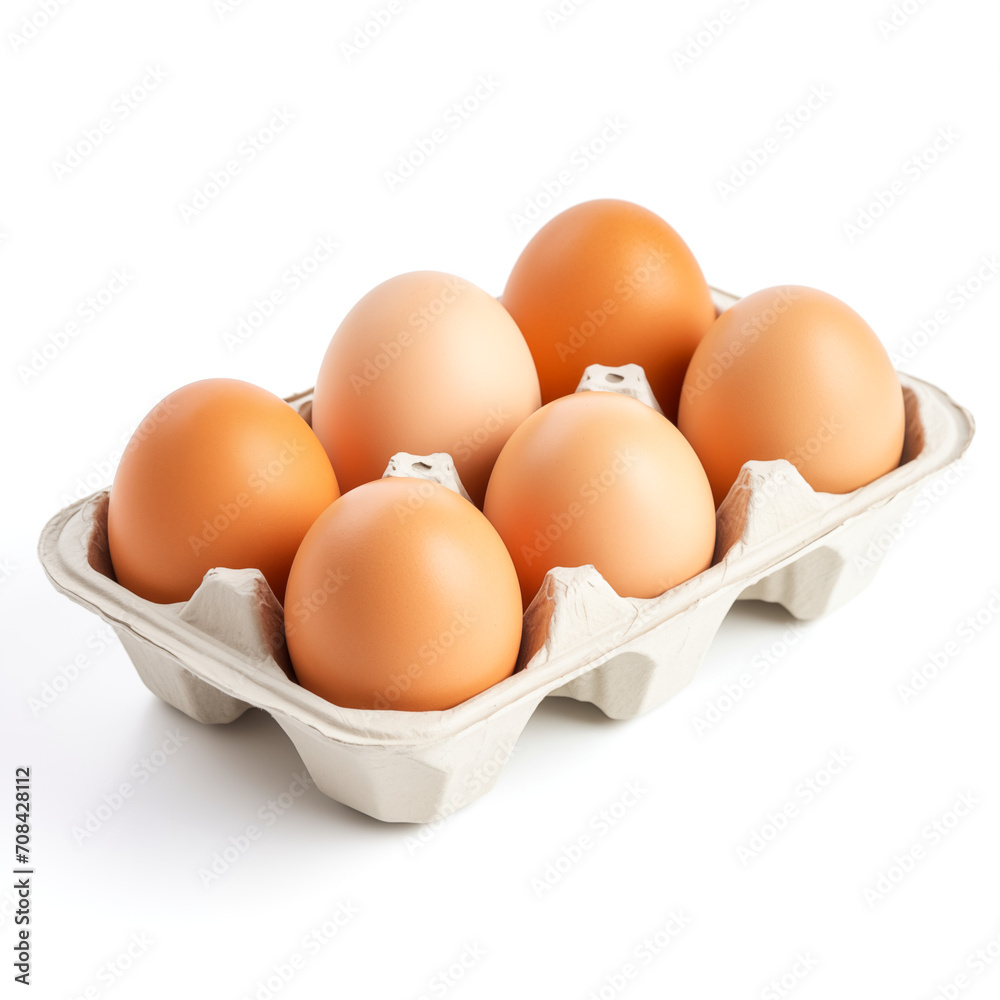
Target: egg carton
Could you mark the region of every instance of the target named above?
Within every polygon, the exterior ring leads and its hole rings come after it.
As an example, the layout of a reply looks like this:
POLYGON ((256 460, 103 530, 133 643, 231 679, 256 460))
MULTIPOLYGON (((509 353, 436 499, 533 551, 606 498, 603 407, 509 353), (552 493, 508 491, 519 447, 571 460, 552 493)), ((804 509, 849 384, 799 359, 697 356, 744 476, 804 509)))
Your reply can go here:
MULTIPOLYGON (((211 569, 189 601, 166 605, 148 602, 117 584, 109 556, 107 533, 108 491, 100 491, 62 510, 44 527, 39 544, 40 561, 55 588, 111 624, 144 683, 157 696, 200 723, 230 723, 252 706, 268 712, 291 739, 317 787, 330 797, 382 821, 423 823, 441 819, 491 789, 531 714, 546 695, 591 702, 613 719, 629 719, 664 702, 690 683, 724 617, 736 600, 755 599, 782 604, 797 619, 814 619, 842 605, 868 585, 881 560, 865 554, 903 518, 923 483, 960 459, 975 433, 972 416, 935 386, 901 373, 906 415, 904 450, 899 468, 844 496, 815 492, 788 461, 748 461, 717 513, 716 555, 710 568, 654 599, 620 598, 592 566, 551 569, 526 613, 518 665, 513 675, 452 709, 426 712, 370 711, 337 707, 298 685, 284 645, 282 609, 259 570, 211 569)), ((398 454, 387 471, 427 477, 460 489, 446 461, 398 454)), ((580 388, 614 389, 647 398, 633 365, 611 372, 589 371, 580 388)), ((311 391, 287 399, 308 419, 311 409, 311 391)), ((716 307, 723 310, 736 299, 716 292, 716 307)))

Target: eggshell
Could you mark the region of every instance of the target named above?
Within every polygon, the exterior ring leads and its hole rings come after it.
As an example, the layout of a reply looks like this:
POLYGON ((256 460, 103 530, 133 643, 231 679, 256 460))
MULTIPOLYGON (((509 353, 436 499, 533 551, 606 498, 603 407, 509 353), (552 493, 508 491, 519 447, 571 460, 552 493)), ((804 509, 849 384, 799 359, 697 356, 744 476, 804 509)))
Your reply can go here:
POLYGON ((445 486, 422 479, 386 478, 358 486, 329 507, 307 533, 291 568, 284 611, 288 651, 301 685, 340 707, 413 711, 449 709, 512 674, 520 645, 522 608, 515 569, 500 537, 477 507, 445 486))
POLYGON ((742 299, 720 315, 697 348, 684 381, 678 424, 699 456, 711 482, 716 504, 720 504, 747 460, 788 459, 816 491, 849 493, 897 467, 903 448, 905 415, 902 389, 887 352, 870 326, 851 308, 830 294, 803 286, 783 286, 760 291, 742 299))
POLYGON ((492 466, 504 443, 519 423, 540 405, 538 377, 528 347, 511 317, 495 298, 462 278, 426 270, 400 275, 380 284, 356 303, 335 332, 321 366, 314 394, 312 425, 328 453, 344 491, 380 477, 391 455, 401 451, 417 454, 451 453, 463 483, 476 505, 481 505, 492 466))
POLYGON ((186 385, 167 396, 148 414, 130 439, 115 475, 109 500, 108 533, 111 560, 119 583, 146 600, 165 603, 189 600, 209 568, 259 568, 279 601, 283 599, 288 572, 299 544, 316 517, 340 494, 329 460, 307 423, 291 406, 262 388, 234 379, 209 379, 186 385))
POLYGON ((484 511, 508 547, 516 567, 525 606, 533 599, 548 569, 592 564, 621 597, 653 598, 710 566, 715 542, 715 512, 709 484, 693 450, 674 425, 650 407, 635 399, 614 393, 585 391, 555 400, 531 415, 512 435, 500 455, 489 484, 484 511))
POLYGON ((573 393, 586 367, 592 363, 613 366, 635 363, 641 365, 666 416, 675 421, 681 384, 693 351, 716 316, 708 284, 692 252, 673 228, 651 211, 625 200, 601 199, 578 204, 556 216, 536 234, 521 253, 509 277, 502 299, 531 349, 539 375, 543 403, 573 393))

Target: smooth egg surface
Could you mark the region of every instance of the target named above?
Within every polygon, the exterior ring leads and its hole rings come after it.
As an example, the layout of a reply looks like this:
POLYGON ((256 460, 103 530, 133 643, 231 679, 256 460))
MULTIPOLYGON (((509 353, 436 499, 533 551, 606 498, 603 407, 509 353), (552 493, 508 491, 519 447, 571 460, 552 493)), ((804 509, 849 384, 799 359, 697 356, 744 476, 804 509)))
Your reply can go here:
POLYGON ((472 500, 481 506, 491 469, 501 448, 519 423, 540 405, 539 383, 530 351, 513 319, 495 298, 469 282, 441 272, 425 271, 404 274, 387 280, 365 295, 349 312, 331 340, 320 369, 314 394, 312 426, 330 457, 344 491, 382 476, 392 455, 403 450, 414 454, 449 453, 472 500))
POLYGON ((288 573, 297 548, 313 522, 339 495, 338 483, 325 452, 308 425, 292 407, 263 388, 235 379, 208 379, 186 385, 164 398, 145 418, 128 443, 111 486, 108 516, 109 551, 118 582, 137 595, 162 604, 189 600, 209 568, 259 568, 279 601, 283 598, 288 573))
POLYGON ((849 493, 897 467, 903 447, 905 419, 902 389, 889 357, 877 335, 858 313, 830 294, 803 286, 782 286, 759 291, 737 302, 717 319, 694 354, 684 382, 678 424, 700 458, 711 483, 716 504, 721 503, 747 460, 787 459, 816 491, 849 493))

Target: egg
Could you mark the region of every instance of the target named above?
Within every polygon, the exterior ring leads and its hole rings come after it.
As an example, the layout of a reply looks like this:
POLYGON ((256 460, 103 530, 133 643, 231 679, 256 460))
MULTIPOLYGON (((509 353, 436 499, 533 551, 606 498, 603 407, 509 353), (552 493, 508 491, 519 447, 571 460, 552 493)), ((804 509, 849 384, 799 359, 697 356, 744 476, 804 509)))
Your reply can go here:
POLYGON ((110 556, 118 583, 134 593, 158 604, 189 600, 209 568, 259 568, 278 600, 283 599, 288 573, 299 544, 317 516, 339 496, 338 482, 323 448, 302 417, 288 404, 264 389, 242 381, 222 378, 193 382, 166 396, 144 419, 128 443, 114 477, 108 506, 108 537, 110 556))
POLYGON ((710 486, 693 450, 673 424, 645 403, 618 393, 596 391, 562 397, 538 409, 515 431, 499 456, 488 487, 484 511, 507 546, 517 571, 525 607, 534 597, 548 569, 592 564, 621 597, 652 598, 709 567, 713 556, 716 524, 710 486))
POLYGON ((901 459, 905 421, 902 389, 887 352, 870 326, 850 306, 823 291, 801 286, 783 286, 761 290, 737 302, 717 319, 696 350, 685 378, 679 412, 679 427, 695 449, 707 472, 717 505, 723 500, 746 461, 787 459, 817 492, 848 493, 893 470, 901 459))
POLYGON ((385 478, 356 487, 331 505, 307 532, 292 566, 284 610, 287 646, 299 682, 308 690, 342 707, 415 711, 449 709, 513 674, 521 636, 521 605, 516 573, 503 543, 484 515, 465 498, 437 483, 412 478, 385 478))
POLYGON ((694 256, 677 232, 655 213, 625 200, 603 199, 578 204, 553 218, 531 239, 515 263, 501 299, 526 338, 539 373, 543 403, 574 392, 587 366, 593 363, 614 366, 632 363, 642 365, 658 402, 668 418, 675 421, 681 384, 693 351, 716 316, 708 285, 694 256))
POLYGON ((333 336, 321 365, 314 393, 312 426, 330 457, 344 492, 381 477, 391 456, 401 450, 415 454, 448 453, 453 459, 463 484, 476 504, 481 505, 492 465, 514 428, 540 405, 539 384, 531 354, 515 322, 495 298, 469 282, 449 274, 424 270, 396 276, 375 287, 351 309, 333 336))

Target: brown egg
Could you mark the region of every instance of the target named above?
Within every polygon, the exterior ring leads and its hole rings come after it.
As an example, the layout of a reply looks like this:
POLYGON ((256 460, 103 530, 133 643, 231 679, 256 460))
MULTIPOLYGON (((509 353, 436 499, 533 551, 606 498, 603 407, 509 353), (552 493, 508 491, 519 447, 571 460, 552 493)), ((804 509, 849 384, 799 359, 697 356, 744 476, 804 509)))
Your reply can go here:
POLYGON ((338 706, 363 709, 442 710, 455 706, 513 673, 521 638, 522 612, 516 573, 502 541, 480 510, 445 486, 419 479, 387 478, 367 483, 345 494, 321 515, 303 540, 290 572, 284 612, 289 654, 301 685, 338 706))
POLYGON ((119 583, 142 598, 165 604, 189 599, 207 571, 215 567, 260 569, 277 598, 282 600, 290 566, 302 538, 317 516, 340 494, 335 476, 319 441, 299 414, 281 399, 260 387, 233 379, 208 379, 184 386, 167 396, 150 412, 129 441, 113 480, 108 511, 108 537, 111 560, 119 583))
POLYGON ((533 599, 548 569, 592 564, 620 596, 652 598, 707 568, 712 561, 716 526, 710 486, 694 452, 673 424, 641 401, 610 392, 582 392, 555 400, 530 416, 511 436, 496 463, 487 493, 484 511, 506 544, 516 567, 525 606, 533 599))
POLYGON ((364 296, 349 312, 334 335, 322 363, 314 393, 312 425, 330 457, 343 491, 381 477, 392 455, 403 450, 414 454, 449 453, 472 500, 480 506, 494 461, 515 427, 540 405, 538 380, 529 349, 511 317, 495 298, 462 278, 437 272, 413 272, 388 279, 364 296))
POLYGON ((681 384, 693 351, 716 316, 710 291, 697 261, 677 232, 653 212, 625 200, 601 199, 579 204, 554 217, 532 238, 516 262, 503 293, 503 302, 522 332, 537 366, 544 403, 574 392, 587 366, 594 363, 612 366, 634 363, 642 365, 660 406, 669 419, 675 420, 681 384))
POLYGON ((762 290, 739 301, 717 319, 696 350, 684 382, 678 424, 702 461, 711 483, 716 504, 721 503, 747 460, 788 459, 816 491, 835 493, 851 492, 897 467, 903 447, 904 409, 901 386, 885 349, 869 325, 845 303, 827 293, 796 285, 762 290))

